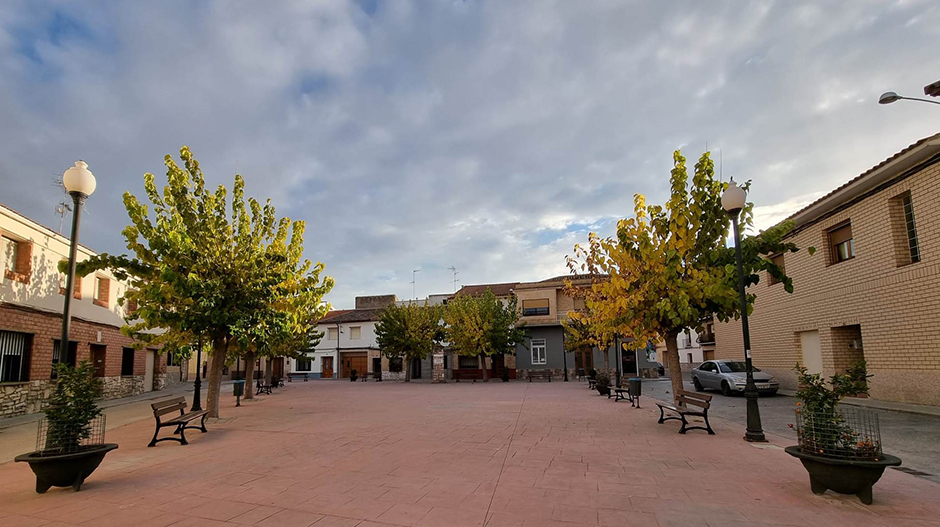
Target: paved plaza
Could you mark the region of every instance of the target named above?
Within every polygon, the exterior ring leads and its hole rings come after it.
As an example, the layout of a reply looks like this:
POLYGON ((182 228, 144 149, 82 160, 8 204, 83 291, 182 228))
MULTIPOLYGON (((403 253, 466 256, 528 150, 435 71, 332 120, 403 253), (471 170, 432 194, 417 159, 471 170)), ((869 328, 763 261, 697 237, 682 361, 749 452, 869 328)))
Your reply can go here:
POLYGON ((598 396, 582 383, 451 383, 442 385, 323 381, 292 384, 235 409, 232 397, 225 397, 222 420, 209 425, 209 434, 190 431, 188 447, 169 442, 146 448, 154 427, 150 415, 108 431, 108 441, 120 443, 78 493, 63 488, 35 495, 33 475, 25 464, 0 464, 0 523, 17 527, 76 525, 147 527, 249 525, 278 526, 532 526, 575 527, 581 525, 633 526, 844 525, 940 526, 940 485, 889 469, 875 489, 875 504, 865 507, 855 497, 811 494, 805 470, 781 449, 791 441, 771 435, 769 444, 753 445, 743 442, 741 424, 714 418, 715 437, 698 431, 679 436, 675 422, 658 425, 654 401, 645 398, 642 410, 598 396))

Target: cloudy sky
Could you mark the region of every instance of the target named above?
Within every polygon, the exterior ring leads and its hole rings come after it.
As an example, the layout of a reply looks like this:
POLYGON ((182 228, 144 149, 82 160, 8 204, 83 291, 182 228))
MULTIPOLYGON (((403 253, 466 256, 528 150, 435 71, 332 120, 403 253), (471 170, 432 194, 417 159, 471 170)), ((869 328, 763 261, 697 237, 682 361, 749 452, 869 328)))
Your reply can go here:
POLYGON ((759 223, 766 226, 940 127, 940 109, 912 101, 878 106, 878 94, 890 90, 918 97, 924 85, 940 79, 940 4, 929 0, 796 2, 686 2, 502 0, 259 2, 30 2, 0 1, 0 202, 56 229, 60 223, 54 209, 62 194, 50 181, 78 158, 85 159, 98 178, 98 191, 88 200, 81 241, 100 251, 124 252, 120 230, 128 222, 119 196, 126 190, 141 194, 143 173, 164 174, 162 156, 189 144, 213 184, 230 184, 236 170, 247 178, 249 195, 272 198, 280 214, 307 221, 306 254, 323 262, 338 284, 329 298, 336 307, 351 307, 354 295, 391 293, 412 297, 412 270, 417 268, 417 296, 453 291, 451 265, 462 284, 541 279, 566 272, 563 256, 592 229, 608 234, 615 220, 631 212, 634 192, 662 201, 674 148, 695 159, 707 146, 721 162, 724 178, 752 179, 759 223))

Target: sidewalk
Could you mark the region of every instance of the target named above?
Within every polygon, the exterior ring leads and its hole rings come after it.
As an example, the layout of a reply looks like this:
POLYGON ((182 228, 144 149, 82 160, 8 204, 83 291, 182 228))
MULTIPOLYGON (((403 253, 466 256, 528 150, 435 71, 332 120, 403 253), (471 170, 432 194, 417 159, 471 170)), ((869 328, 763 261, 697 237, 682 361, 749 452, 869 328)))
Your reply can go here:
POLYGON ((711 420, 717 436, 695 431, 679 436, 677 423, 656 424, 659 414, 654 404, 638 409, 600 397, 583 383, 471 383, 428 384, 424 383, 293 383, 238 409, 228 397, 221 408, 222 419, 208 425, 209 433, 188 433, 189 446, 166 443, 146 448, 154 428, 148 419, 112 430, 107 439, 121 444, 86 482, 80 493, 58 488, 37 496, 29 467, 14 463, 0 464, 0 520, 19 525, 140 525, 233 527, 237 525, 479 527, 683 526, 819 525, 940 526, 940 485, 896 471, 887 471, 874 490, 874 505, 864 506, 853 496, 811 494, 806 470, 780 448, 790 440, 769 434, 770 443, 757 445, 742 441, 743 426, 717 418, 711 420))

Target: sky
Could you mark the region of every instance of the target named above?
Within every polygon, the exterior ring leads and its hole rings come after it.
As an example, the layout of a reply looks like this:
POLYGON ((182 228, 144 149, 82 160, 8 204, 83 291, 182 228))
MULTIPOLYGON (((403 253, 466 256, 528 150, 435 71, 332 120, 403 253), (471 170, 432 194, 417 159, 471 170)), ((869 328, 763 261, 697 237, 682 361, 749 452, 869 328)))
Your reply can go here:
POLYGON ((509 0, 237 2, 55 2, 32 0, 0 3, 0 202, 56 230, 60 224, 55 205, 65 197, 52 181, 77 159, 85 159, 99 182, 83 213, 81 242, 101 252, 126 253, 120 230, 129 222, 120 197, 127 190, 141 197, 145 171, 165 182, 164 156, 187 144, 199 160, 210 184, 231 186, 236 171, 246 178, 248 195, 272 199, 279 215, 306 221, 305 252, 312 261, 322 261, 337 285, 327 298, 336 308, 352 308, 355 295, 396 294, 401 299, 454 291, 453 266, 460 285, 542 279, 566 273, 565 256, 591 231, 610 236, 618 219, 630 215, 635 192, 661 203, 666 196, 673 151, 680 148, 692 163, 708 148, 725 179, 751 180, 757 225, 765 228, 940 127, 940 108, 906 100, 885 107, 876 101, 884 90, 923 97, 923 86, 940 79, 940 3, 933 1, 719 1, 509 0))

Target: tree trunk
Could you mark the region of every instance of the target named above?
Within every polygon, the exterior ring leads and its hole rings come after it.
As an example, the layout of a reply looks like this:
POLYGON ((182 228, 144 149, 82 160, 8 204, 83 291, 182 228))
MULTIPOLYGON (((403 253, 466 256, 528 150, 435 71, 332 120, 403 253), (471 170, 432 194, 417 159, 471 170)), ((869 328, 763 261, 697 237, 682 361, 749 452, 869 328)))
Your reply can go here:
POLYGON ((245 373, 245 378, 246 382, 244 399, 248 400, 254 398, 254 382, 253 377, 256 358, 256 353, 252 352, 245 355, 245 361, 246 366, 245 373))
POLYGON ((271 384, 273 372, 273 357, 265 357, 264 379, 265 385, 270 386, 271 384))
POLYGON ((225 364, 228 346, 226 341, 223 337, 218 337, 213 340, 212 353, 210 363, 207 403, 208 416, 216 418, 219 417, 219 404, 222 372, 225 364))
POLYGON ((665 338, 666 350, 663 363, 669 372, 674 396, 680 391, 684 389, 676 339, 682 328, 667 331, 665 338))
POLYGON ((411 378, 411 373, 413 365, 413 359, 408 359, 402 360, 405 365, 405 377, 404 382, 410 382, 411 378))
POLYGON ((483 377, 483 382, 488 382, 489 378, 489 374, 488 370, 486 366, 486 360, 487 356, 481 353, 480 358, 480 359, 482 367, 483 377))

